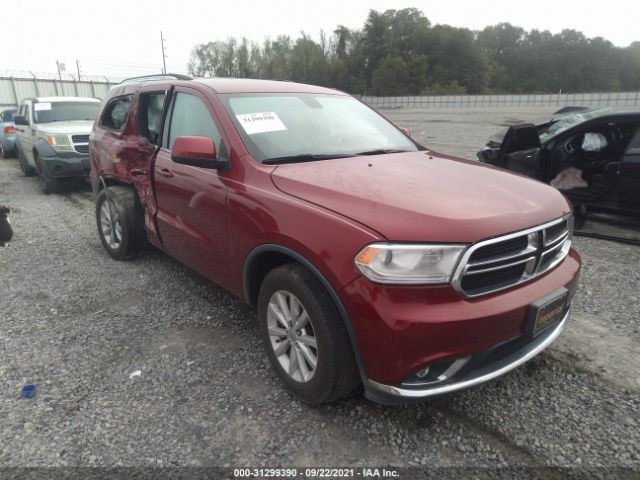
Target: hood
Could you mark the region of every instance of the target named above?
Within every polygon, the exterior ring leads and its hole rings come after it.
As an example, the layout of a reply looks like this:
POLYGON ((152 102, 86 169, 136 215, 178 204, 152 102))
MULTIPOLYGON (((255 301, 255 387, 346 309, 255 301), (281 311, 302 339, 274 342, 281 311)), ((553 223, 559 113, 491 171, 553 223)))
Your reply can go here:
POLYGON ((442 156, 433 152, 409 152, 404 153, 330 160, 283 165, 278 166, 272 173, 273 182, 281 191, 346 216, 376 231, 389 240, 406 241, 469 243, 541 224, 559 217, 571 211, 567 201, 556 189, 535 180, 477 162, 442 156))
POLYGON ((89 134, 93 127, 94 121, 89 121, 81 120, 79 121, 66 121, 54 122, 38 124, 38 130, 42 132, 54 134, 89 134))

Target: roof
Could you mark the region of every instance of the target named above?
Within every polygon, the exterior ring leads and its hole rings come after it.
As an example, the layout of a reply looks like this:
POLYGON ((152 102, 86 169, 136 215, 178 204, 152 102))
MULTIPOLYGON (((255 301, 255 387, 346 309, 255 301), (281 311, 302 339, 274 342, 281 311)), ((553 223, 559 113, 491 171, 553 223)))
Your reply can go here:
POLYGON ((286 81, 233 78, 198 78, 190 80, 163 78, 169 76, 158 75, 157 78, 146 76, 133 78, 112 87, 109 92, 109 97, 132 94, 147 86, 157 84, 184 86, 193 86, 194 83, 211 88, 214 92, 222 94, 241 93, 305 93, 339 95, 347 96, 347 94, 338 90, 329 88, 286 81))
POLYGON ((198 78, 189 82, 197 82, 209 86, 218 93, 224 94, 227 93, 311 93, 322 94, 347 95, 337 90, 323 87, 286 81, 231 78, 198 78))
POLYGON ((55 96, 53 97, 43 97, 31 98, 28 100, 39 102, 56 102, 60 101, 71 102, 95 102, 100 103, 100 100, 95 98, 89 97, 55 96))

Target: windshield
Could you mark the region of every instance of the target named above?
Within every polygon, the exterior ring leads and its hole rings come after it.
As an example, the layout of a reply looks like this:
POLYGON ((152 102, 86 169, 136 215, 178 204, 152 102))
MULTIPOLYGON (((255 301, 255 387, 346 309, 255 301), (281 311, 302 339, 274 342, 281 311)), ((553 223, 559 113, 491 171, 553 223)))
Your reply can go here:
POLYGON ((259 162, 300 157, 300 162, 307 159, 336 158, 365 153, 385 153, 389 151, 417 151, 417 146, 394 126, 377 113, 352 97, 342 95, 281 93, 275 94, 261 93, 257 94, 228 94, 220 95, 226 110, 252 157, 259 162))
POLYGON ((606 115, 613 110, 609 107, 599 109, 586 111, 586 112, 575 113, 564 116, 556 122, 551 125, 547 130, 539 134, 540 142, 543 143, 549 139, 573 127, 590 119, 606 115))
POLYGON ((35 123, 45 123, 65 121, 95 120, 100 106, 100 102, 39 102, 33 104, 34 116, 35 123))

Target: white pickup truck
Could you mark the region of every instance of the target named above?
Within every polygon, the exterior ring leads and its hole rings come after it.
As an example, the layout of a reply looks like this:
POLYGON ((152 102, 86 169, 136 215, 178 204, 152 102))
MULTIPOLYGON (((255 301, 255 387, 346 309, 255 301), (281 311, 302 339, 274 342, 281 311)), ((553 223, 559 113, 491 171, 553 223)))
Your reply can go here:
POLYGON ((23 100, 14 118, 17 133, 16 146, 21 168, 25 176, 38 175, 44 193, 52 193, 71 180, 88 176, 90 171, 89 152, 89 135, 101 104, 100 100, 94 98, 72 97, 40 97, 23 100))

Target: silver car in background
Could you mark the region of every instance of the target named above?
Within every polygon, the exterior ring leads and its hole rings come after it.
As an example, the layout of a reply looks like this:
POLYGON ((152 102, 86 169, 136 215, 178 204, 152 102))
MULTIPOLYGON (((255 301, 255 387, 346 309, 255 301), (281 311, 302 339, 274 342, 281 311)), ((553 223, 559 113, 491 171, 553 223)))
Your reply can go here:
POLYGON ((0 156, 7 158, 16 156, 16 147, 15 143, 16 135, 16 130, 13 117, 17 110, 15 108, 11 109, 7 109, 0 112, 0 156))

